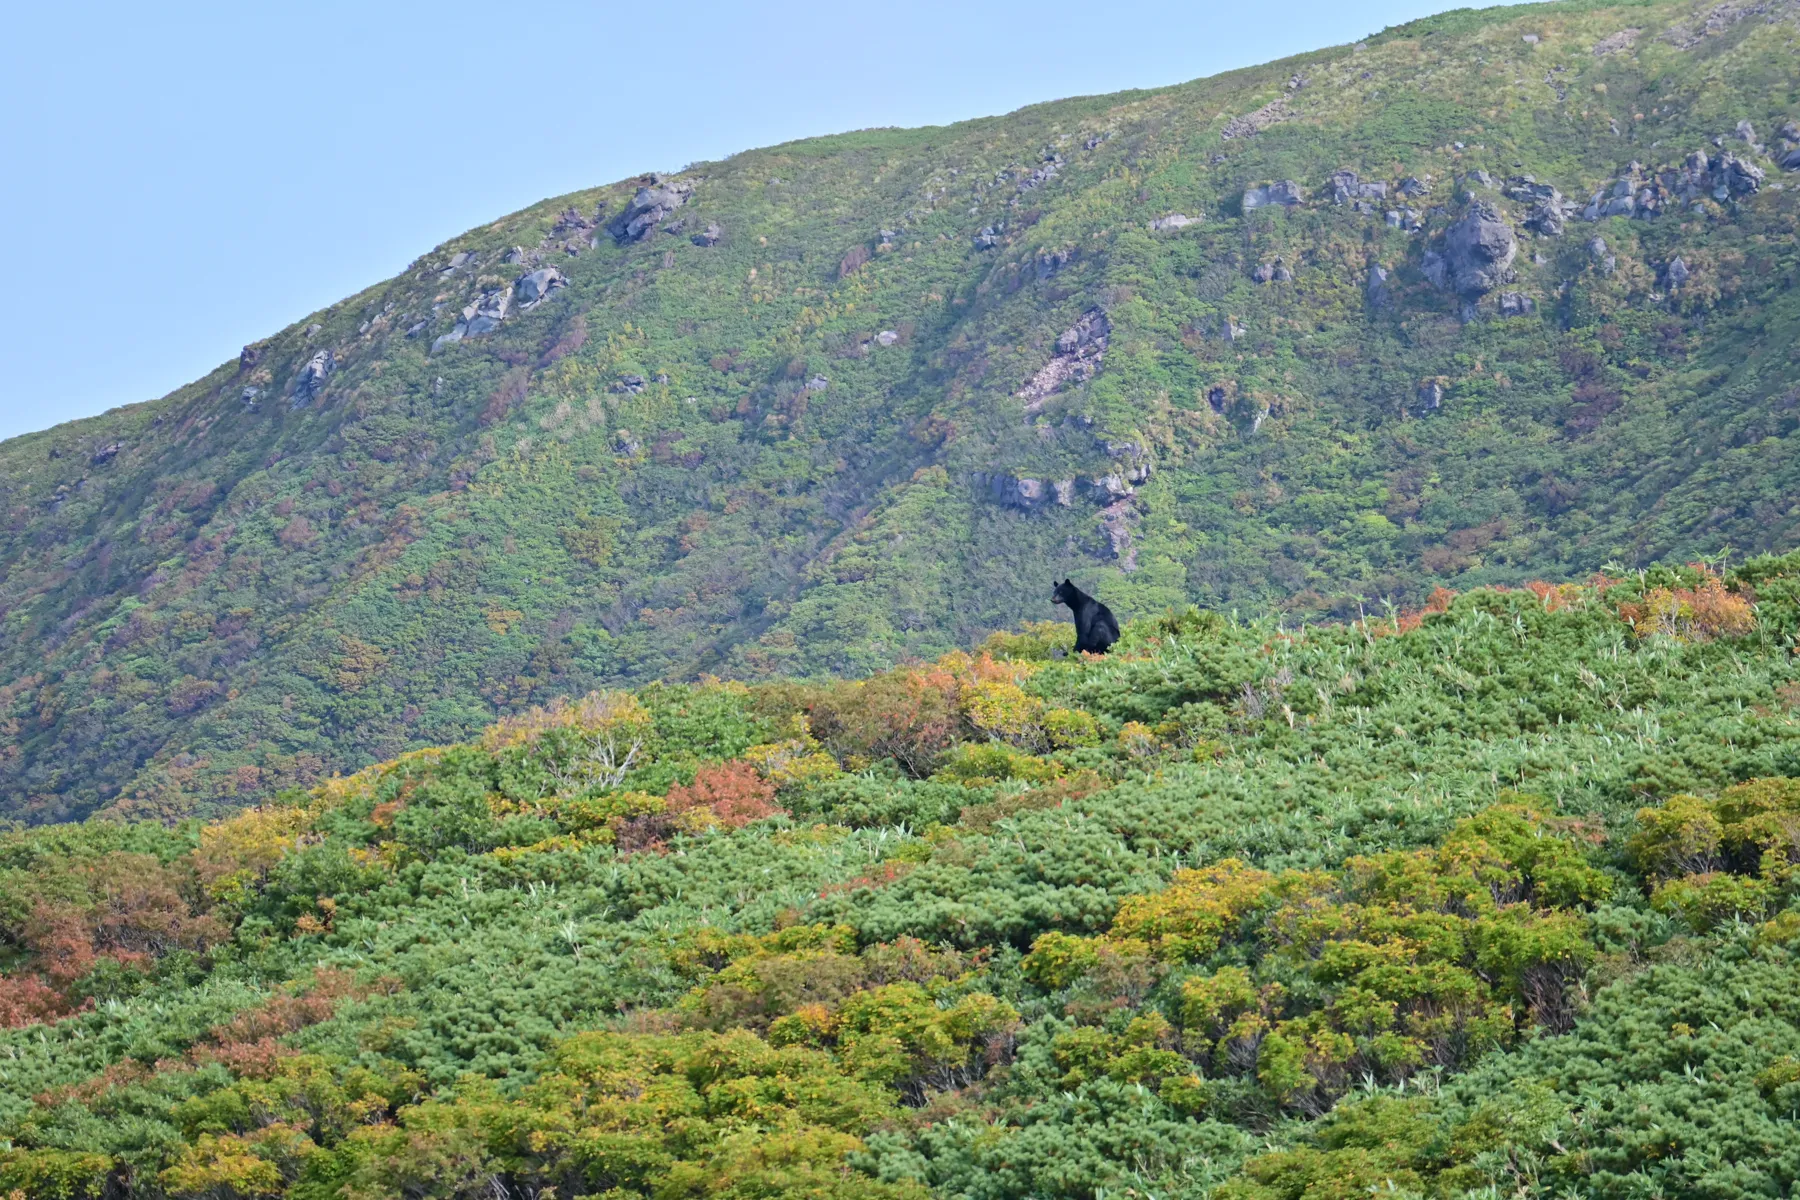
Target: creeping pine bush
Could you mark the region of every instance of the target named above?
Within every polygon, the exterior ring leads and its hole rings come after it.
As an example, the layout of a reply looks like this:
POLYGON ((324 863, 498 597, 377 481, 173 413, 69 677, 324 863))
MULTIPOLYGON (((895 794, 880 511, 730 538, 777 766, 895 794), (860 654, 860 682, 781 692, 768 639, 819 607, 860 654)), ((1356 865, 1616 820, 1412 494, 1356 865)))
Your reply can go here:
POLYGON ((0 1197, 486 1195, 969 1197, 1229 1196, 1263 1200, 1375 1193, 1771 1196, 1800 1181, 1797 862, 1800 858, 1800 672, 1779 607, 1795 564, 1740 577, 1684 568, 1627 579, 1437 594, 1424 609, 1311 628, 1181 613, 1134 625, 1107 658, 1038 656, 1027 634, 857 682, 664 685, 516 714, 473 743, 417 752, 209 824, 99 822, 0 835, 0 1197), (1642 633, 1662 590, 1701 598, 1683 624, 1642 633))

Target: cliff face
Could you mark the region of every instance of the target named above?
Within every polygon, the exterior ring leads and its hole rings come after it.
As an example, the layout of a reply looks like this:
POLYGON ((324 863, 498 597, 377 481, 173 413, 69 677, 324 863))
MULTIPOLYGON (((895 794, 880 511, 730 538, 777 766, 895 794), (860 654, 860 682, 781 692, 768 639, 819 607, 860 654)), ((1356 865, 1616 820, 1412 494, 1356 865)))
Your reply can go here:
POLYGON ((1049 614, 1050 579, 1071 575, 1123 614, 1277 599, 1301 615, 1342 615, 1390 596, 1797 542, 1796 209, 1800 99, 1793 94, 1795 5, 1659 3, 1613 8, 1577 4, 1452 13, 1346 46, 1174 88, 1060 102, 942 129, 868 131, 777 147, 546 201, 432 250, 401 275, 296 323, 172 396, 0 444, 0 814, 40 821, 114 809, 162 815, 229 806, 421 744, 453 742, 503 712, 602 684, 670 677, 858 673, 969 642, 988 629, 1049 614))

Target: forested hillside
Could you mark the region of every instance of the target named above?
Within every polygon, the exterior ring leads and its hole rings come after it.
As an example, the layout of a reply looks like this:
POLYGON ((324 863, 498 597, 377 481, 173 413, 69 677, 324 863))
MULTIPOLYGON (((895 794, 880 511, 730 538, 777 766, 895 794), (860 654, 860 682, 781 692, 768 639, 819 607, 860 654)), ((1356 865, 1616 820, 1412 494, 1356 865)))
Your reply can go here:
POLYGON ((1066 656, 1067 626, 995 634, 976 650, 853 682, 665 685, 605 692, 507 717, 469 743, 413 753, 208 824, 101 820, 0 834, 0 1049, 0 1196, 39 1198, 681 1197, 956 1198, 1535 1196, 1756 1198, 1790 1195, 1800 1177, 1800 555, 1717 573, 1701 567, 1432 597, 1422 609, 1322 628, 1188 610, 1130 624, 1110 657, 1066 656))
MULTIPOLYGON (((1053 103, 945 128, 867 131, 798 142, 544 201, 436 247, 398 276, 293 324, 172 396, 0 444, 0 813, 35 822, 110 811, 147 816, 217 813, 418 747, 464 740, 499 717, 599 688, 696 679, 855 676, 974 644, 992 630, 1050 616, 1049 581, 1069 574, 1131 617, 1186 605, 1347 619, 1431 592, 1796 545, 1797 334, 1795 5, 1672 0, 1612 6, 1582 2, 1448 14, 1313 54, 1175 87, 1053 103)), ((107 320, 148 319, 128 306, 89 315, 99 353, 107 320)))

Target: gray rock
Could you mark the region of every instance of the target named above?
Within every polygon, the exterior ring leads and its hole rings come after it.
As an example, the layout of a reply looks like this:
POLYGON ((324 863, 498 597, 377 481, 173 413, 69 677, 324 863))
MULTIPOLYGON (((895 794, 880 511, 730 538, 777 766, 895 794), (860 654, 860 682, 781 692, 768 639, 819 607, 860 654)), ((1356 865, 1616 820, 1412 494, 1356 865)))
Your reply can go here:
POLYGON ((625 374, 609 386, 609 391, 616 394, 634 394, 641 393, 646 388, 646 381, 643 376, 636 374, 625 374))
POLYGON ((1607 243, 1600 237, 1595 237, 1587 243, 1586 248, 1591 258, 1597 261, 1606 256, 1608 249, 1607 243))
POLYGON ((427 320, 420 320, 408 328, 405 332, 405 336, 409 338, 416 337, 426 329, 429 323, 427 320))
POLYGON ((1800 124, 1790 121, 1783 124, 1779 131, 1780 136, 1790 141, 1800 142, 1800 124))
POLYGON ((1055 502, 1058 506, 1066 508, 1072 507, 1075 483, 1073 479, 1053 480, 1051 486, 1053 491, 1055 502))
POLYGON ((1388 287, 1389 272, 1383 267, 1377 264, 1370 267, 1365 287, 1366 298, 1371 306, 1377 308, 1386 308, 1391 302, 1391 296, 1388 287))
MULTIPOLYGON (((815 392, 826 390, 829 386, 829 379, 821 375, 815 375, 808 380, 804 386, 806 391, 815 392)), ((666 382, 666 377, 659 377, 659 381, 666 382)))
POLYGON ((1490 174, 1484 170, 1477 169, 1469 173, 1465 182, 1476 184, 1484 188, 1492 188, 1496 185, 1490 174))
POLYGON ((618 451, 626 457, 635 457, 642 452, 642 443, 634 437, 630 431, 625 429, 618 429, 614 435, 614 444, 618 451))
POLYGON ((1330 184, 1333 195, 1333 203, 1340 205, 1360 200, 1386 199, 1387 185, 1383 182, 1362 182, 1355 171, 1339 170, 1330 177, 1330 184))
POLYGON ((1108 504, 1135 495, 1134 489, 1128 485, 1120 473, 1109 473, 1091 478, 1087 481, 1087 489, 1099 503, 1108 504))
POLYGON ((1291 207, 1301 203, 1303 197, 1299 186, 1294 180, 1284 180, 1248 190, 1244 193, 1242 208, 1247 212, 1257 208, 1273 206, 1291 207))
POLYGON ((124 443, 115 441, 97 448, 90 456, 90 464, 96 466, 102 465, 112 460, 124 449, 124 443))
POLYGON ((1740 120, 1735 126, 1735 135, 1741 140, 1752 145, 1756 144, 1757 139, 1751 122, 1747 120, 1740 120))
POLYGON ((1101 309, 1093 308, 1083 314, 1074 325, 1059 336, 1056 345, 1058 354, 1082 357, 1096 356, 1106 349, 1110 333, 1110 321, 1101 309))
POLYGON ((1421 258, 1421 273, 1435 288, 1444 289, 1449 286, 1449 265, 1442 254, 1428 250, 1421 258))
POLYGON ((314 354, 295 377, 292 403, 295 409, 311 402, 322 390, 337 368, 335 357, 330 349, 324 349, 314 354))
POLYGON ((713 246, 723 237, 723 229, 715 222, 709 222, 702 231, 693 235, 690 240, 697 246, 713 246))
POLYGON ((1155 219, 1150 222, 1150 229, 1155 232, 1178 230, 1187 226, 1200 223, 1197 219, 1181 213, 1175 213, 1155 219))
POLYGON ((523 308, 531 308, 547 299, 556 291, 566 287, 569 281, 556 267, 544 267, 523 275, 514 283, 514 291, 523 308))
POLYGON ((1252 280, 1258 284, 1266 284, 1272 281, 1274 274, 1273 264, 1267 263, 1261 263, 1252 272, 1252 280))
POLYGON ((1291 271, 1279 257, 1274 263, 1273 278, 1274 282, 1288 282, 1292 280, 1293 276, 1291 271))
POLYGON ((1247 328, 1237 323, 1236 318, 1228 317, 1224 320, 1221 330, 1221 335, 1227 342, 1234 343, 1246 337, 1248 333, 1247 328))
POLYGON ((1670 261, 1665 268, 1663 274, 1666 285, 1671 289, 1678 289, 1687 283, 1692 273, 1681 257, 1677 256, 1670 261))
POLYGON ((692 183, 665 180, 660 177, 652 177, 651 182, 637 191, 626 209, 607 226, 617 243, 641 241, 672 213, 686 203, 693 191, 692 183))
POLYGON ((462 320, 459 324, 464 337, 474 337, 490 332, 498 327, 506 316, 514 293, 511 286, 500 290, 487 292, 462 310, 462 320))
POLYGON ((897 332, 893 330, 882 330, 876 336, 875 341, 881 346, 886 347, 894 345, 899 340, 899 336, 897 332))
POLYGON ((1227 401, 1227 395, 1224 387, 1215 385, 1207 391, 1207 400, 1210 407, 1215 413, 1223 414, 1227 401))
POLYGON ((1073 252, 1066 249, 1040 254, 1035 261, 1035 269, 1038 280, 1046 280, 1061 271, 1072 260, 1073 252))
POLYGON ((1499 307, 1502 316, 1514 316, 1525 315, 1534 311, 1535 303, 1531 298, 1519 292, 1514 291, 1502 292, 1499 298, 1499 307))
POLYGON ((1421 412, 1437 411, 1441 406, 1444 396, 1444 389, 1442 383, 1437 380, 1428 380, 1418 388, 1418 400, 1421 412))
POLYGON ((1718 189, 1722 189, 1732 196, 1744 196, 1757 193, 1766 175, 1761 168, 1730 153, 1723 153, 1709 163, 1715 183, 1715 196, 1718 189))
POLYGON ((974 247, 983 250, 990 249, 1000 244, 1003 233, 1003 226, 995 226, 991 225, 985 227, 976 234, 973 240, 974 247))
POLYGON ((246 409, 255 408, 257 399, 260 394, 260 389, 253 386, 245 386, 240 393, 240 401, 246 409))
POLYGON ((240 352, 240 371, 252 369, 259 363, 266 348, 267 342, 258 342, 244 345, 240 352))
POLYGON ((459 342, 463 339, 466 329, 466 323, 458 322, 451 330, 434 339, 431 350, 435 351, 447 345, 459 342))
POLYGON ((1423 178, 1409 176, 1401 181, 1397 189, 1400 194, 1413 198, 1423 197, 1429 194, 1431 189, 1431 177, 1427 176, 1423 178))
POLYGON ((1401 228, 1401 212, 1394 210, 1388 210, 1385 214, 1385 223, 1390 228, 1401 228))
POLYGON ((1781 169, 1791 171, 1800 170, 1800 147, 1796 147, 1781 158, 1779 164, 1781 169))
POLYGON ((1487 201, 1477 200, 1470 204, 1463 216, 1450 226, 1445 235, 1444 258, 1448 267, 1448 280, 1452 290, 1466 298, 1478 297, 1512 279, 1511 265, 1517 253, 1517 240, 1511 228, 1504 223, 1496 206, 1487 201))

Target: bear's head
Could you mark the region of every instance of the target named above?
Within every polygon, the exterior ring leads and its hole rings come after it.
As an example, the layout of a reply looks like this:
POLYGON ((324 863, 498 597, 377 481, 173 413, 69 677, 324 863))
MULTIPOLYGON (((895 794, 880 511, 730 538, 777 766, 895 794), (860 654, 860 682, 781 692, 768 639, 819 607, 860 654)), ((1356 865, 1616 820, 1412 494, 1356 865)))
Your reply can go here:
POLYGON ((1078 600, 1083 598, 1083 594, 1076 588, 1070 580, 1065 578, 1062 582, 1054 585, 1052 599, 1054 604, 1064 605, 1074 608, 1078 600))

